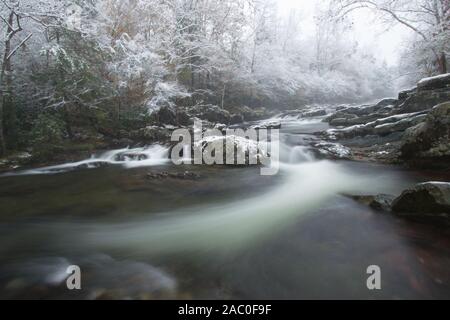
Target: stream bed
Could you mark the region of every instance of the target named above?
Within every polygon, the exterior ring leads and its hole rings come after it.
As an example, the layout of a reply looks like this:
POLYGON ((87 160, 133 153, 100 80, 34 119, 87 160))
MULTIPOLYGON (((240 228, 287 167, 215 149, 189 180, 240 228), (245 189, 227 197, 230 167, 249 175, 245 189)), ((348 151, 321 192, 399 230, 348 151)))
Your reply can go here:
POLYGON ((347 194, 370 195, 384 193, 397 195, 414 183, 431 180, 429 174, 411 171, 399 167, 359 162, 318 160, 301 143, 314 132, 326 129, 320 118, 309 120, 288 120, 283 123, 281 169, 277 176, 261 176, 258 167, 176 166, 169 161, 165 147, 155 146, 132 151, 149 155, 151 160, 116 158, 123 150, 106 152, 79 163, 6 174, 0 177, 0 298, 68 299, 450 299, 450 236, 444 229, 400 219, 388 214, 379 213, 342 195, 347 194), (79 265, 82 271, 82 291, 69 291, 65 286, 66 270, 69 265, 79 265), (382 290, 369 291, 366 285, 367 266, 379 265, 382 273, 382 290))

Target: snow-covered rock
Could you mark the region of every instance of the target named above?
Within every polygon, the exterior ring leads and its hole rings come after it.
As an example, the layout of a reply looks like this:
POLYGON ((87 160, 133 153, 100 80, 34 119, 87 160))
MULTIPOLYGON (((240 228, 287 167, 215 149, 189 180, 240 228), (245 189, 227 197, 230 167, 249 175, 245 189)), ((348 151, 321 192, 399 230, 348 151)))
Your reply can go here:
POLYGON ((422 79, 419 81, 417 86, 419 90, 428 90, 446 88, 450 88, 450 73, 445 73, 447 74, 437 75, 439 76, 430 77, 422 79))

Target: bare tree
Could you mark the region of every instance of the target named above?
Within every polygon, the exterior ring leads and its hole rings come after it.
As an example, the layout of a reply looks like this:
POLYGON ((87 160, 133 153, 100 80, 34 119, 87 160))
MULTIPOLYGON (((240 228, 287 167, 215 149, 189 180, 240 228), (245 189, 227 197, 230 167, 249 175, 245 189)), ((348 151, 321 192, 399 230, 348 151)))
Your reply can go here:
POLYGON ((371 10, 378 13, 380 19, 389 24, 395 23, 400 24, 414 32, 419 38, 428 48, 431 52, 439 73, 447 73, 447 62, 448 48, 450 40, 450 0, 346 0, 332 0, 335 11, 335 17, 340 18, 347 15, 356 10, 365 9, 371 10))

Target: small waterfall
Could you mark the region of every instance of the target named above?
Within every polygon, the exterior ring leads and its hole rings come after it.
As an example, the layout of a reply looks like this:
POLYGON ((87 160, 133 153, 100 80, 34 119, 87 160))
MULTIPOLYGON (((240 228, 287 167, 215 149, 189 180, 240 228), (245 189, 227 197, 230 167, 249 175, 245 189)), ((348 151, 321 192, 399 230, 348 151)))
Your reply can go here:
POLYGON ((293 164, 305 162, 311 162, 315 161, 315 158, 312 152, 308 147, 302 146, 297 146, 293 148, 290 154, 290 156, 289 163, 293 164))
POLYGON ((156 166, 166 164, 169 160, 169 148, 161 145, 153 145, 147 147, 130 149, 128 148, 108 151, 98 155, 94 155, 90 158, 82 161, 69 163, 41 168, 10 173, 7 173, 1 176, 31 175, 46 174, 55 174, 80 169, 92 169, 101 167, 107 165, 121 165, 127 168, 132 168, 152 166, 156 166))

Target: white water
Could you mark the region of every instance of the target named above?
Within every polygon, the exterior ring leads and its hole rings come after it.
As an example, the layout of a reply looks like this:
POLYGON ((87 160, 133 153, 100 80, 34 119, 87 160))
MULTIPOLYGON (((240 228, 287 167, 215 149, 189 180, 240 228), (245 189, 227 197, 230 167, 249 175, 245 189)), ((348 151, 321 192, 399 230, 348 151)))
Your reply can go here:
POLYGON ((201 207, 179 210, 143 220, 127 223, 110 225, 100 224, 82 225, 75 227, 77 231, 80 245, 101 250, 117 249, 148 254, 157 253, 168 253, 224 249, 231 250, 247 246, 258 239, 275 234, 292 221, 318 207, 327 199, 341 192, 350 192, 355 191, 368 182, 363 177, 356 177, 345 170, 339 165, 326 161, 293 165, 282 165, 282 170, 286 178, 284 184, 269 192, 252 199, 217 206, 201 207))
POLYGON ((159 145, 154 145, 146 147, 131 149, 127 148, 105 152, 99 155, 94 155, 90 158, 82 161, 62 164, 61 165, 51 166, 35 169, 7 173, 0 176, 32 175, 47 174, 56 174, 82 168, 93 169, 103 165, 121 165, 127 168, 131 168, 153 166, 163 165, 169 161, 169 148, 159 145))

